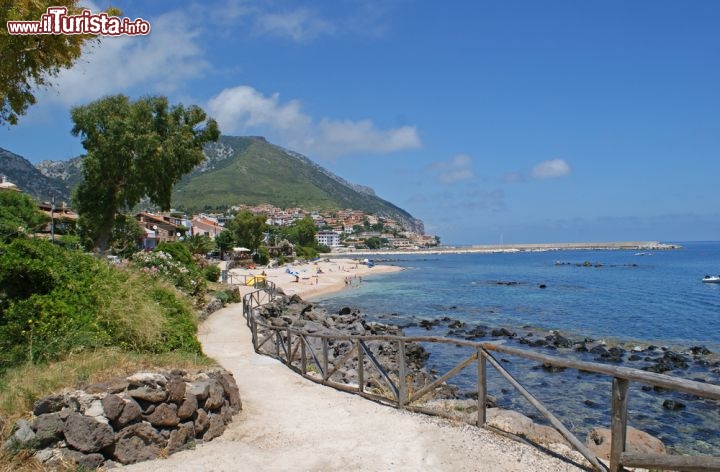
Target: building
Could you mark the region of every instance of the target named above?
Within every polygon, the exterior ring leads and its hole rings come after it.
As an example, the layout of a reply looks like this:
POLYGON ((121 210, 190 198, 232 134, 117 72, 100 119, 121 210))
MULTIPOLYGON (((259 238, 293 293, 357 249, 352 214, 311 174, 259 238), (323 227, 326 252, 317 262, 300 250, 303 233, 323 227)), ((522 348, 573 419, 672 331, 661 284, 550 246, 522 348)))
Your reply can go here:
POLYGON ((151 250, 158 244, 162 242, 171 242, 176 241, 185 233, 186 228, 182 226, 174 224, 161 215, 158 215, 146 212, 141 212, 134 215, 144 232, 142 240, 142 246, 144 249, 151 250))
POLYGON ((16 185, 9 181, 7 179, 5 175, 0 174, 0 191, 9 191, 20 192, 20 190, 16 185))
POLYGON ((205 215, 198 215, 190 220, 191 228, 191 235, 205 235, 214 240, 217 235, 224 230, 224 227, 220 225, 217 221, 205 215))
POLYGON ((337 232, 331 231, 323 231, 316 233, 315 237, 318 243, 330 247, 336 247, 340 245, 340 236, 337 232))

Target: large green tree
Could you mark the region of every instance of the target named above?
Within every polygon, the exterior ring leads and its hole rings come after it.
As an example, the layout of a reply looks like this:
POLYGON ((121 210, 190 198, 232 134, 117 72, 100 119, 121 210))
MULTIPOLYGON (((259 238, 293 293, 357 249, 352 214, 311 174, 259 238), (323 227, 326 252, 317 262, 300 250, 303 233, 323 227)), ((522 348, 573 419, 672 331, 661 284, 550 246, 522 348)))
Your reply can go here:
POLYGON ((184 175, 204 160, 203 145, 219 138, 219 131, 216 121, 208 118, 203 110, 196 106, 170 105, 165 97, 151 96, 132 101, 124 95, 115 95, 72 109, 71 115, 74 122, 72 133, 81 138, 87 154, 83 161, 83 182, 75 189, 74 202, 80 216, 79 226, 101 252, 106 247, 118 214, 130 210, 145 197, 165 211, 170 208, 172 188, 184 175))
POLYGON ((233 235, 234 242, 239 245, 254 251, 259 247, 262 242, 267 226, 265 217, 261 215, 256 215, 246 210, 237 213, 234 219, 230 220, 226 225, 227 230, 233 235))
MULTIPOLYGON (((29 106, 35 103, 34 88, 49 85, 53 77, 57 76, 62 69, 71 67, 80 57, 84 44, 97 41, 97 37, 90 35, 31 34, 19 35, 9 35, 6 25, 8 21, 38 21, 50 6, 66 7, 69 14, 79 14, 83 9, 78 7, 80 0, 0 0, 0 124, 17 124, 19 116, 23 115, 29 106)), ((111 15, 119 15, 120 11, 114 7, 105 11, 111 15)))
POLYGON ((28 195, 17 192, 7 191, 0 193, 0 242, 4 241, 8 241, 16 237, 34 233, 47 223, 49 218, 39 210, 36 202, 28 195))
POLYGON ((316 227, 314 222, 308 215, 303 218, 295 221, 287 230, 286 235, 289 240, 295 244, 305 247, 315 247, 316 243, 315 237, 316 231, 316 227))

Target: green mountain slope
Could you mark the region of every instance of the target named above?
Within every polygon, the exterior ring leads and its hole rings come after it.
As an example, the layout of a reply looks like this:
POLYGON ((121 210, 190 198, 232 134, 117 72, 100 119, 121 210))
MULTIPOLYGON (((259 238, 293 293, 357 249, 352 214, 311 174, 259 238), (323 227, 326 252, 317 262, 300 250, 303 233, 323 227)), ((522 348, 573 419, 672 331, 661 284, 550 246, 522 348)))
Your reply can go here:
POLYGON ((174 207, 190 210, 197 210, 232 205, 269 203, 279 207, 301 207, 307 209, 325 210, 351 208, 397 219, 406 227, 422 232, 422 222, 414 218, 404 210, 374 195, 371 189, 351 184, 299 154, 268 143, 264 138, 222 136, 218 142, 206 147, 207 161, 188 175, 176 186, 173 196, 174 207))

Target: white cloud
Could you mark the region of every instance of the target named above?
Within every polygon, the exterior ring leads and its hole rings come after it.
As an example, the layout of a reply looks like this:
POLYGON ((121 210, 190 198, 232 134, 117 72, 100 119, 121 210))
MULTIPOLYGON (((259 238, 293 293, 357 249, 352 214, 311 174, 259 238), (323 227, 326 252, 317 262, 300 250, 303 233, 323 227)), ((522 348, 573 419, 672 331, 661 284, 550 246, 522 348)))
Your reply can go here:
POLYGON ((536 179, 544 179, 560 177, 567 175, 571 172, 570 166, 562 159, 545 160, 537 165, 532 169, 532 177, 536 179))
POLYGON ((276 36, 284 36, 289 37, 296 41, 306 41, 311 40, 321 35, 334 33, 336 29, 332 23, 322 18, 317 14, 306 8, 299 8, 294 10, 277 13, 261 13, 255 20, 255 28, 258 33, 276 36))
POLYGON ((431 168, 437 172, 437 179, 440 183, 448 185, 451 184, 472 179, 475 175, 472 166, 472 160, 470 156, 463 154, 459 154, 448 161, 442 161, 436 162, 431 165, 431 168))
POLYGON ((323 118, 318 122, 302 111, 301 104, 297 99, 282 103, 278 92, 268 97, 252 87, 243 85, 223 90, 209 101, 207 109, 210 115, 217 119, 223 133, 246 133, 250 131, 268 133, 283 141, 282 144, 298 151, 321 157, 336 157, 347 154, 358 153, 385 153, 421 147, 421 142, 415 127, 405 126, 386 130, 378 129, 371 120, 352 121, 323 118))
POLYGON ((43 92, 47 100, 65 105, 77 105, 114 93, 130 93, 133 87, 140 87, 144 90, 162 94, 168 94, 178 89, 188 80, 199 76, 211 66, 203 57, 203 51, 198 45, 198 31, 193 29, 191 19, 183 13, 171 12, 150 20, 152 31, 146 36, 103 37, 100 43, 95 43, 86 49, 79 63, 71 69, 63 71, 53 82, 55 87, 43 92))

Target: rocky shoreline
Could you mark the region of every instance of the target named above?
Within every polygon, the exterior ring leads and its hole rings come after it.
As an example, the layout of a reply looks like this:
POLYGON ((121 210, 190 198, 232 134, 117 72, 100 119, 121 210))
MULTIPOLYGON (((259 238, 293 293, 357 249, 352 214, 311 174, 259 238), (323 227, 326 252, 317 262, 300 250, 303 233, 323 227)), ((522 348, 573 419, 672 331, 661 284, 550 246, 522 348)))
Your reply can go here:
MULTIPOLYGON (((667 346, 642 345, 567 336, 557 331, 548 331, 526 327, 519 329, 466 323, 448 316, 432 319, 419 319, 397 325, 391 324, 392 315, 379 315, 382 322, 370 321, 356 309, 344 306, 334 312, 305 301, 298 296, 289 297, 282 295, 274 302, 262 308, 260 314, 266 323, 276 327, 290 327, 310 333, 350 335, 404 335, 406 331, 413 331, 412 335, 422 335, 424 330, 434 336, 443 336, 472 341, 496 341, 500 340, 533 350, 551 351, 552 355, 578 357, 583 360, 633 367, 656 373, 670 373, 701 381, 713 381, 720 373, 720 356, 703 346, 693 346, 683 349, 672 349, 667 346)), ((500 408, 496 399, 490 396, 488 404, 488 424, 545 445, 559 444, 567 446, 565 439, 552 428, 537 422, 538 417, 500 408)), ((473 424, 477 414, 477 392, 464 390, 454 384, 445 384, 427 397, 423 408, 444 416, 473 424)), ((409 389, 419 389, 436 379, 438 374, 428 361, 431 354, 420 345, 408 342, 406 362, 413 375, 408 377, 409 389)), ((372 343, 371 350, 394 378, 397 379, 397 345, 393 343, 372 343)), ((665 452, 665 446, 656 436, 634 429, 630 435, 633 450, 640 452, 665 452)), ((608 431, 601 427, 592 427, 587 434, 586 444, 601 457, 606 453, 608 431)), ((676 396, 663 397, 664 390, 643 385, 643 391, 660 397, 663 409, 669 412, 682 411, 687 405, 676 396)), ((357 385, 357 358, 353 356, 331 379, 349 385, 357 385)), ((353 347, 349 342, 330 343, 329 356, 330 369, 353 347)), ((552 375, 566 370, 545 365, 534 365, 532 369, 542 370, 552 375)), ((377 389, 381 382, 378 375, 370 380, 366 375, 366 388, 370 391, 377 389)), ((316 353, 321 351, 321 343, 318 338, 310 338, 316 353)), ((594 400, 586 399, 582 402, 589 408, 598 408, 594 400)), ((272 355, 275 347, 267 345, 262 348, 272 355)), ((297 359, 293 365, 299 366, 297 359)), ((502 388, 504 394, 510 392, 502 388)))

